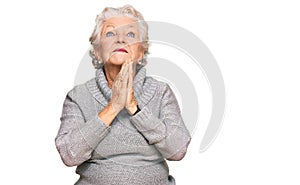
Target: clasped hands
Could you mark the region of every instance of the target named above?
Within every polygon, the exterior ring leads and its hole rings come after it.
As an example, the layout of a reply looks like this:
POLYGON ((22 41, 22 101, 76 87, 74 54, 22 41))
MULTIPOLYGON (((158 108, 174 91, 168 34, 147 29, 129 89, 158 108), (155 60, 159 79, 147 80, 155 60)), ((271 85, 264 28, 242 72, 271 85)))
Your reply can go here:
POLYGON ((112 87, 112 95, 111 99, 109 103, 112 107, 116 114, 120 112, 123 108, 126 108, 127 112, 131 115, 133 115, 137 110, 137 102, 134 96, 134 88, 133 83, 136 71, 136 63, 132 62, 127 62, 123 64, 119 73, 115 79, 113 84, 112 87))

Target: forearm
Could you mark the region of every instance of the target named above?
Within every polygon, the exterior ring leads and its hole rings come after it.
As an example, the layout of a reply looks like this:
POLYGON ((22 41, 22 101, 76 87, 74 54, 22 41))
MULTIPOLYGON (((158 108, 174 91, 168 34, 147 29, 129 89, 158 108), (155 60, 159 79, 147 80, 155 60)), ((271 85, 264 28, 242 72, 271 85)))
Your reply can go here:
POLYGON ((98 113, 98 117, 108 126, 110 126, 113 121, 117 115, 118 114, 118 110, 117 112, 113 107, 111 103, 109 103, 103 110, 98 113))
POLYGON ((133 103, 126 107, 127 111, 130 115, 135 115, 133 114, 137 113, 138 109, 138 106, 136 102, 133 103))
POLYGON ((75 116, 69 116, 65 115, 67 116, 62 116, 62 124, 58 134, 55 140, 56 146, 64 163, 68 166, 76 166, 89 159, 93 150, 109 131, 110 128, 108 127, 96 116, 92 119, 86 122, 80 122, 79 117, 77 120, 75 116))
POLYGON ((89 159, 93 150, 106 135, 109 131, 110 127, 109 127, 99 118, 97 114, 87 120, 84 118, 79 106, 68 97, 67 97, 64 103, 62 116, 61 117, 61 125, 57 135, 55 139, 56 146, 63 161, 67 166, 76 166, 89 159))
POLYGON ((155 146, 166 159, 173 160, 181 160, 184 156, 191 139, 190 134, 185 125, 181 116, 181 112, 175 96, 171 89, 168 85, 162 85, 156 92, 163 92, 161 96, 156 96, 150 101, 153 101, 144 106, 140 112, 130 118, 131 121, 142 134, 148 140, 149 144, 154 144, 155 146))
POLYGON ((184 156, 191 138, 189 133, 184 124, 181 118, 180 114, 173 114, 173 117, 169 117, 162 119, 156 118, 146 106, 136 115, 131 118, 131 120, 136 127, 144 136, 148 140, 149 144, 154 144, 156 147, 166 159, 175 160, 181 160, 184 156))
MULTIPOLYGON (((98 117, 108 126, 110 126, 113 121, 117 115, 118 113, 118 111, 115 111, 115 110, 111 104, 109 103, 103 110, 98 113, 98 117)), ((134 104, 128 107, 127 108, 127 112, 131 115, 135 114, 137 112, 138 108, 137 109, 137 104, 134 104)))

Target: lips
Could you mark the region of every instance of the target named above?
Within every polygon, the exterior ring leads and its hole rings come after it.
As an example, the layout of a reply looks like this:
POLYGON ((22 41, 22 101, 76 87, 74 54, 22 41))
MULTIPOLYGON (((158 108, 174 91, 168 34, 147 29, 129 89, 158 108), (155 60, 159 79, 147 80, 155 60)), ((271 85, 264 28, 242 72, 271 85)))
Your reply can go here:
POLYGON ((118 48, 113 51, 114 52, 123 52, 128 53, 126 49, 122 48, 118 48))

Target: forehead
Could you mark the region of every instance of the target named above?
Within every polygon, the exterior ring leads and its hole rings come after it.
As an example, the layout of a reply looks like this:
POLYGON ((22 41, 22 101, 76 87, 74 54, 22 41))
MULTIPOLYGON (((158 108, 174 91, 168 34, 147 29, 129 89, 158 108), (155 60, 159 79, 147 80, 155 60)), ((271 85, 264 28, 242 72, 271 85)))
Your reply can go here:
POLYGON ((125 16, 118 16, 116 17, 112 17, 108 19, 107 19, 103 22, 103 26, 104 30, 106 28, 112 28, 114 29, 120 27, 127 28, 131 27, 136 28, 137 26, 137 24, 136 20, 133 19, 125 16))

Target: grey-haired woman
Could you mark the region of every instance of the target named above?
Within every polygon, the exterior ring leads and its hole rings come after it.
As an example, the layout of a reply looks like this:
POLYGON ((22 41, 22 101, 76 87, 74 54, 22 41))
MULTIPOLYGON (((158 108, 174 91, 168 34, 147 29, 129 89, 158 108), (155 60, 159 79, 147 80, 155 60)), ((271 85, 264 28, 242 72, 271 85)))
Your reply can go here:
POLYGON ((96 69, 96 77, 81 85, 76 86, 68 93, 64 102, 61 118, 61 125, 55 140, 58 151, 64 163, 68 166, 77 166, 76 172, 80 177, 76 184, 81 185, 164 185, 176 184, 169 172, 166 160, 180 160, 184 157, 191 138, 189 133, 182 119, 177 101, 169 85, 146 76, 145 64, 148 51, 148 26, 141 14, 130 5, 119 8, 105 8, 101 14, 97 16, 95 28, 90 38, 93 48, 90 53, 93 59, 93 63, 96 69))

